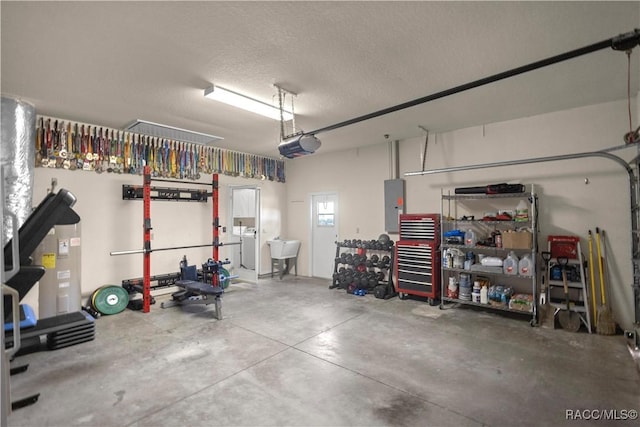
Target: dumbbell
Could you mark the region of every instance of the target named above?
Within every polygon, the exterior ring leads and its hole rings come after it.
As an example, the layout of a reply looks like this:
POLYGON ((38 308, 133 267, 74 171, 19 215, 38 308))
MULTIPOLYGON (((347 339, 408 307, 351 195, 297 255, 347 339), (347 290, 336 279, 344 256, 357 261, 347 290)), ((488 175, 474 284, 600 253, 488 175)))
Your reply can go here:
POLYGON ((372 290, 373 289, 378 285, 378 282, 376 278, 369 278, 368 283, 368 288, 372 290))
POLYGON ((388 268, 390 264, 390 257, 386 255, 382 257, 380 264, 380 268, 388 268))

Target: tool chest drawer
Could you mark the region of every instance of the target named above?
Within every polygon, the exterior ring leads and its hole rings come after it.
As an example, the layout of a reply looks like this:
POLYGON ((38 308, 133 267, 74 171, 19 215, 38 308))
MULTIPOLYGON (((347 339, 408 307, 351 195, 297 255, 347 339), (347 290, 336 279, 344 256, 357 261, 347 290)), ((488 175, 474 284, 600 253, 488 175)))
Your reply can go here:
POLYGON ((438 290, 440 285, 439 280, 440 273, 439 258, 439 252, 436 243, 420 241, 398 241, 396 245, 396 285, 399 292, 418 295, 433 298, 437 298, 438 290))
POLYGON ((401 214, 399 220, 400 241, 411 240, 432 241, 438 243, 440 239, 440 214, 401 214))

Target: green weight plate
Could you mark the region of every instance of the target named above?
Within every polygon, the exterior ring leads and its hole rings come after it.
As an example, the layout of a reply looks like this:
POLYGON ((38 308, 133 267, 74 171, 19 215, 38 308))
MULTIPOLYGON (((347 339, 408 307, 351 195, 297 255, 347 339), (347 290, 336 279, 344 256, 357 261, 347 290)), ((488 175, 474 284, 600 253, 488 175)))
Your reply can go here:
POLYGON ((229 280, 230 275, 228 271, 224 268, 220 267, 219 270, 219 281, 223 289, 225 289, 229 286, 230 282, 230 278, 229 280))
POLYGON ((91 295, 90 297, 90 301, 89 305, 95 310, 96 309, 95 302, 96 295, 97 295, 99 290, 105 287, 106 286, 102 286, 94 291, 91 295))
POLYGON ((120 313, 122 311, 126 308, 129 301, 128 292, 123 288, 118 286, 109 285, 101 287, 97 290, 92 300, 96 310, 103 314, 108 315, 120 313))

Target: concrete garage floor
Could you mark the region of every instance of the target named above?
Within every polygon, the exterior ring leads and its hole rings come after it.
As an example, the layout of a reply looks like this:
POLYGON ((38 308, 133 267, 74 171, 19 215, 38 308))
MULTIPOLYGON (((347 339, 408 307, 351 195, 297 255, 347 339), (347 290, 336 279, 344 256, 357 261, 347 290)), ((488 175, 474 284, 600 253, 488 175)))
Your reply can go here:
MULTIPOLYGON (((611 425, 612 421, 566 421, 566 410, 593 409, 640 410, 640 375, 621 336, 609 337, 530 327, 528 321, 505 318, 495 314, 465 309, 440 310, 418 300, 379 300, 370 295, 359 297, 328 287, 329 281, 287 276, 282 280, 260 280, 258 284, 232 284, 223 298, 223 321, 215 320, 211 306, 161 308, 157 303, 149 314, 129 311, 97 319, 95 341, 55 351, 30 354, 15 360, 19 363, 31 363, 28 371, 12 378, 13 399, 41 392, 38 403, 9 415, 9 426, 156 426, 269 425, 310 426, 376 425, 417 426, 611 425)), ((637 419, 615 422, 615 425, 637 425, 637 419)))

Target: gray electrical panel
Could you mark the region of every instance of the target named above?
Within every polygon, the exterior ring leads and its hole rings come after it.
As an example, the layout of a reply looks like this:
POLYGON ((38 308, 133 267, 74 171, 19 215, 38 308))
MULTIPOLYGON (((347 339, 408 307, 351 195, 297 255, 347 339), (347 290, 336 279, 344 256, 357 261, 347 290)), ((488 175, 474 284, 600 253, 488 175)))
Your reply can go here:
POLYGON ((405 199, 405 181, 402 179, 384 180, 384 193, 385 215, 385 230, 389 233, 399 233, 399 215, 404 213, 405 199))

